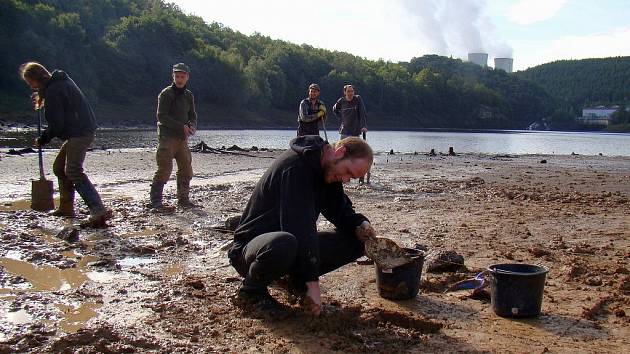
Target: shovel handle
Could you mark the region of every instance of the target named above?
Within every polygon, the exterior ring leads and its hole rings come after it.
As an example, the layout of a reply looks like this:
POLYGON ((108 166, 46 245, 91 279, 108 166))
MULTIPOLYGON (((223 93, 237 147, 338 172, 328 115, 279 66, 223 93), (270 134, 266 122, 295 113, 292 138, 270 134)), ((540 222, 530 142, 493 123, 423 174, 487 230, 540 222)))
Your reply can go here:
MULTIPOLYGON (((45 180, 45 177, 43 167, 43 158, 42 149, 41 145, 38 144, 38 152, 39 166, 39 170, 40 180, 45 180)), ((37 109, 38 125, 38 137, 41 136, 41 124, 42 126, 40 109, 37 109)))

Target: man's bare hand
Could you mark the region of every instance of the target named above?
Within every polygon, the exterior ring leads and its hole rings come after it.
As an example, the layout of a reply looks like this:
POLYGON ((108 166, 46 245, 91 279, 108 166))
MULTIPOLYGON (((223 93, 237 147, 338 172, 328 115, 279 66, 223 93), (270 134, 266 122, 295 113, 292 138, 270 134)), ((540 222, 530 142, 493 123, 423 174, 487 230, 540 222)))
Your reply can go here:
POLYGON ((303 299, 302 306, 305 312, 312 315, 317 316, 321 313, 321 293, 320 286, 318 281, 312 281, 310 282, 306 282, 307 290, 305 298, 303 299))
POLYGON ((358 239, 364 242, 369 239, 371 238, 375 238, 376 236, 376 232, 375 230, 368 221, 363 221, 360 226, 356 226, 355 233, 358 239))
POLYGON ((369 130, 365 127, 361 129, 361 132, 364 133, 368 131, 369 130))
POLYGON ((42 147, 42 146, 39 141, 39 138, 35 138, 33 141, 33 145, 35 148, 39 148, 42 147))
POLYGON ((194 134, 191 132, 191 128, 187 125, 185 124, 183 128, 184 134, 186 138, 187 138, 192 135, 194 134))

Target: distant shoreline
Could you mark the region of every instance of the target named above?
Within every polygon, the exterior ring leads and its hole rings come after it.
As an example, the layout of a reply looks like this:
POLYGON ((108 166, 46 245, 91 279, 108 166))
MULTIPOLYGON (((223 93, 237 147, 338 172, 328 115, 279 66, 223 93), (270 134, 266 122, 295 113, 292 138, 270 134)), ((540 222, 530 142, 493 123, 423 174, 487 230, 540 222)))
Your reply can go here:
MULTIPOLYGON (((500 134, 523 133, 590 133, 613 134, 629 134, 630 130, 613 131, 601 130, 540 130, 496 129, 476 129, 454 128, 409 128, 405 129, 394 127, 390 128, 382 127, 376 127, 368 131, 377 131, 381 132, 385 131, 400 132, 406 131, 413 132, 442 132, 465 133, 495 133, 500 134)), ((243 128, 245 127, 235 126, 231 127, 222 125, 218 126, 207 125, 199 126, 199 130, 258 130, 262 131, 269 130, 278 130, 289 131, 296 130, 296 127, 280 126, 266 126, 243 128)), ((37 129, 36 125, 7 121, 0 121, 0 134, 8 132, 26 132, 33 131, 37 129)), ((98 129, 112 131, 120 130, 129 131, 145 131, 157 129, 153 125, 134 125, 130 126, 114 125, 100 125, 98 129)), ((333 129, 328 128, 328 131, 337 131, 336 127, 333 129)))

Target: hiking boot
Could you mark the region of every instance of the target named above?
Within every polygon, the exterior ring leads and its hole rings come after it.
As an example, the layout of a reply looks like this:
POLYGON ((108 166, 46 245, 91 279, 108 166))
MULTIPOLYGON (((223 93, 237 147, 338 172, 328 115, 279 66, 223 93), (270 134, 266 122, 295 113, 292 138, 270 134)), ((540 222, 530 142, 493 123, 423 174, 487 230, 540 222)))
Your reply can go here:
POLYGON ((108 227, 106 222, 113 217, 113 213, 111 209, 107 208, 100 212, 96 213, 92 213, 88 219, 79 225, 83 228, 103 228, 108 227))

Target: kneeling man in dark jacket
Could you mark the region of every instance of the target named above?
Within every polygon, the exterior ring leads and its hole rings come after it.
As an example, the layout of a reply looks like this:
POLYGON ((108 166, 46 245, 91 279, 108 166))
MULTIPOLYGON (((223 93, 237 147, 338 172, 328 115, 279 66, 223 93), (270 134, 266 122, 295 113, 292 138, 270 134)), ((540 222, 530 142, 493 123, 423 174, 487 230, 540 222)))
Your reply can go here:
POLYGON ((356 137, 346 138, 332 145, 317 136, 302 136, 291 141, 290 148, 278 157, 258 182, 247 205, 235 234, 233 247, 229 251, 230 262, 244 279, 238 293, 239 300, 266 308, 276 307, 277 303, 269 294, 267 288, 269 284, 288 274, 294 287, 302 288, 310 305, 307 310, 317 316, 321 310, 319 277, 355 260, 364 254, 363 239, 375 233, 366 217, 355 212, 350 200, 344 191, 342 183, 363 176, 373 163, 373 153, 368 144, 356 137), (333 231, 317 232, 316 223, 320 213, 337 228, 333 231))

